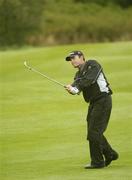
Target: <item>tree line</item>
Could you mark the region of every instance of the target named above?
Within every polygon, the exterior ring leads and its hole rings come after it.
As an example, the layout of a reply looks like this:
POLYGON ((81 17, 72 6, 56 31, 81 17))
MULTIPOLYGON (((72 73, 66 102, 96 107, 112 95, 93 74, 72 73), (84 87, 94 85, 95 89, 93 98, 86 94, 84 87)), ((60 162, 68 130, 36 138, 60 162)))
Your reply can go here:
POLYGON ((71 43, 88 42, 105 41, 128 40, 132 40, 132 21, 130 17, 132 16, 132 0, 67 0, 5 0, 0 0, 0 47, 16 45, 21 46, 26 44, 33 45, 41 45, 60 44, 71 43))
POLYGON ((111 4, 113 4, 121 6, 122 8, 126 8, 132 5, 132 1, 130 0, 75 0, 75 2, 88 3, 94 3, 104 6, 111 4))

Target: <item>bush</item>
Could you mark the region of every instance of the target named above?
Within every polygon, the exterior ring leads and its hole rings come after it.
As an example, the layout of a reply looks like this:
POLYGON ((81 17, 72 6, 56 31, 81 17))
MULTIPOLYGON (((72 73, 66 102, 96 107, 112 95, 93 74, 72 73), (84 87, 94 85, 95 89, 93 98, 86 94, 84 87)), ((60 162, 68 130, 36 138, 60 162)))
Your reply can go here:
MULTIPOLYGON (((132 15, 132 7, 126 8, 124 9, 114 4, 120 1, 122 0, 114 0, 110 1, 98 0, 98 4, 96 0, 91 1, 73 0, 34 0, 0 0, 0 46, 13 45, 21 45, 25 44, 34 45, 51 45, 58 44, 77 43, 103 41, 107 41, 132 40, 132 18, 130 18, 132 15), (115 3, 109 3, 114 1, 115 3)), ((126 5, 128 5, 128 1, 126 1, 126 5)))
POLYGON ((7 45, 11 45, 15 44, 20 45, 25 43, 25 39, 27 38, 29 34, 33 34, 39 30, 39 26, 42 15, 41 13, 42 13, 44 5, 41 6, 42 3, 43 5, 44 0, 37 0, 39 1, 33 0, 27 0, 29 1, 23 0, 2 0, 0 3, 0 45, 2 46, 7 45))
POLYGON ((132 38, 132 22, 131 18, 129 18, 132 14, 131 8, 123 10, 121 7, 113 5, 106 6, 105 8, 101 6, 92 3, 87 5, 82 3, 74 4, 73 4, 71 8, 71 4, 63 4, 63 6, 60 2, 59 5, 54 4, 52 3, 51 5, 47 7, 44 13, 45 21, 44 20, 41 27, 42 32, 44 32, 45 41, 47 44, 66 43, 77 43, 101 41, 105 41, 128 40, 132 38), (44 28, 46 25, 46 29, 44 28))

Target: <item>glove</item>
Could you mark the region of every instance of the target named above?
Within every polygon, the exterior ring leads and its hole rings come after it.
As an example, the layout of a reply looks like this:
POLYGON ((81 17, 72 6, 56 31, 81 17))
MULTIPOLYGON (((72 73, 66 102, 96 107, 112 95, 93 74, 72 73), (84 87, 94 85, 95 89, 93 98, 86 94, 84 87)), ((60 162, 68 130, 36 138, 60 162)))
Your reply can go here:
POLYGON ((70 85, 66 85, 68 86, 65 86, 66 90, 71 94, 73 95, 78 94, 79 94, 79 90, 77 88, 70 85))

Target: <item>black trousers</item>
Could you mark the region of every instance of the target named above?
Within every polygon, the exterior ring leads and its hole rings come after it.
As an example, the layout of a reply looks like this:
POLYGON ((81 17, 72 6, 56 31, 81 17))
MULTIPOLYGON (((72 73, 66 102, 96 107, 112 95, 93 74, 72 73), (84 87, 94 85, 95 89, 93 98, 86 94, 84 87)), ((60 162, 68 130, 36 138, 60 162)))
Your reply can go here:
POLYGON ((113 151, 113 149, 112 148, 103 134, 105 131, 107 127, 109 120, 111 112, 112 106, 112 99, 110 95, 107 95, 105 96, 93 103, 90 103, 89 110, 88 108, 87 123, 87 139, 89 142, 90 154, 91 160, 91 164, 96 165, 100 165, 104 164, 104 157, 108 159, 111 155, 113 151))

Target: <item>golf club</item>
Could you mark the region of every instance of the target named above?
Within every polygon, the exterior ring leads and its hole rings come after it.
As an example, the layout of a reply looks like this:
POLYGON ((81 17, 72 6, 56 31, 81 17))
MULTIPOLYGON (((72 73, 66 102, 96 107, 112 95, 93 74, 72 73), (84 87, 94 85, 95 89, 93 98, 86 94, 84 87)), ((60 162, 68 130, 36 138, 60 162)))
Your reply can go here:
POLYGON ((38 74, 39 74, 52 82, 53 82, 61 86, 65 87, 66 86, 56 80, 51 78, 44 74, 35 69, 28 65, 26 61, 24 61, 24 66, 30 70, 38 74))

